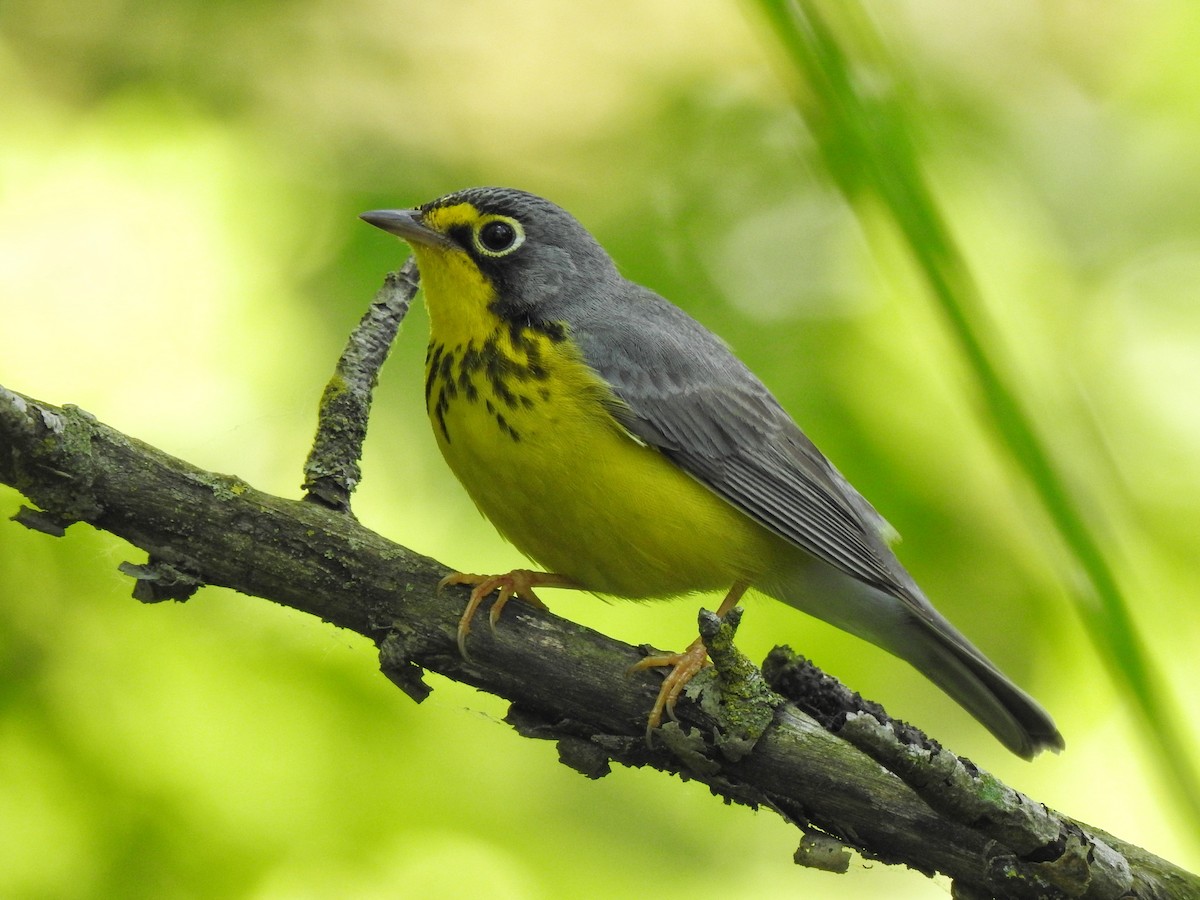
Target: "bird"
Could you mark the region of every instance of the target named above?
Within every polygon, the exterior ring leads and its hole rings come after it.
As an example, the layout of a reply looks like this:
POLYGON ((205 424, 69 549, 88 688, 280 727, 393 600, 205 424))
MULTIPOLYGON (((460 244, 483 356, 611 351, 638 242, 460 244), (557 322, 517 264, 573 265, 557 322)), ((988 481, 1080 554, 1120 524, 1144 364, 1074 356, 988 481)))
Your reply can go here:
MULTIPOLYGON (((492 575, 453 573, 445 583, 473 586, 458 629, 458 646, 465 657, 473 617, 484 598, 498 591, 489 616, 494 628, 506 603, 514 596, 543 609, 537 587, 573 588, 612 598, 670 598, 708 591, 726 591, 717 615, 726 615, 750 588, 858 636, 909 663, 969 712, 1007 748, 1024 759, 1066 746, 1051 717, 936 610, 890 548, 895 531, 817 448, 768 389, 721 339, 668 299, 622 276, 614 260, 571 213, 541 196, 512 188, 480 187, 458 190, 414 208, 377 209, 359 217, 411 245, 431 325, 425 368, 425 402, 433 433, 445 461, 481 512, 505 538, 539 567, 492 575)), ((699 638, 683 652, 649 656, 635 667, 669 669, 647 720, 649 731, 671 716, 683 686, 706 664, 706 651, 699 638)))

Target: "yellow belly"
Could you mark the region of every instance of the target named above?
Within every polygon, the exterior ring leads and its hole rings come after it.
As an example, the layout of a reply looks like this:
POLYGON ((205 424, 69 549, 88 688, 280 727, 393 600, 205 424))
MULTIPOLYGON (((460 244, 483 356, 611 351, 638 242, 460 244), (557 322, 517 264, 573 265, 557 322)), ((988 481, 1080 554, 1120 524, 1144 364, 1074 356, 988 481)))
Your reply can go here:
MULTIPOLYGON (((556 342, 537 335, 537 377, 514 377, 497 386, 485 376, 462 378, 462 349, 431 383, 430 417, 443 456, 481 511, 514 546, 549 571, 567 576, 590 591, 624 597, 669 596, 699 590, 724 590, 742 578, 753 582, 785 544, 701 485, 652 448, 641 445, 622 428, 603 406, 608 390, 577 357, 568 342, 556 342), (445 382, 455 382, 447 395, 445 382)), ((521 360, 521 350, 505 340, 503 350, 521 360)))

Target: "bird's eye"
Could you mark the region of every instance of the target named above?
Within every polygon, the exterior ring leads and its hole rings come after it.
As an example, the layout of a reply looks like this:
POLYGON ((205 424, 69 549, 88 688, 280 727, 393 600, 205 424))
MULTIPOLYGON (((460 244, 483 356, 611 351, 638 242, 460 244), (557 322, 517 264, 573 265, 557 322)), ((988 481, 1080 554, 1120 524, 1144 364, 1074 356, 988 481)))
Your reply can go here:
POLYGON ((479 227, 475 234, 476 249, 481 253, 490 256, 504 256, 518 248, 524 240, 524 233, 518 221, 506 217, 495 217, 487 221, 479 227))

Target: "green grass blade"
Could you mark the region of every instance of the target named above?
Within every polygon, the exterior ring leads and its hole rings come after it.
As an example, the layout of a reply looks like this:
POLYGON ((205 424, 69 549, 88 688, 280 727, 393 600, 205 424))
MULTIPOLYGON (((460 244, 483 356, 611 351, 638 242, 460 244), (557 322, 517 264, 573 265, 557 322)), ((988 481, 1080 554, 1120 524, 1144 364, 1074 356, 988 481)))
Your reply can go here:
MULTIPOLYGON (((1077 566, 1082 587, 1077 591, 1077 607, 1093 645, 1116 683, 1141 715, 1144 735, 1158 757, 1162 773, 1173 782, 1173 794, 1192 820, 1200 826, 1200 775, 1155 662, 1138 635, 1124 595, 1094 531, 1067 487, 1064 471, 1048 451, 1004 373, 1004 354, 991 336, 978 287, 924 179, 901 97, 861 91, 854 64, 814 0, 757 0, 760 9, 798 77, 799 109, 816 137, 830 172, 851 201, 867 196, 877 200, 895 224, 975 376, 989 419, 1018 467, 1029 480, 1077 566)), ((835 10, 840 17, 856 16, 847 38, 870 48, 872 65, 886 64, 881 47, 856 5, 842 3, 835 10)))

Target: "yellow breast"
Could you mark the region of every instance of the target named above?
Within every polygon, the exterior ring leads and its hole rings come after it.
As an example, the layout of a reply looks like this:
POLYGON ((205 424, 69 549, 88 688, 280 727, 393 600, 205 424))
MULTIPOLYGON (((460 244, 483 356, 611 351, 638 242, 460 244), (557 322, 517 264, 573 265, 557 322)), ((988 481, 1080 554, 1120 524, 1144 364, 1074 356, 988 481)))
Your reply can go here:
POLYGON ((635 440, 607 411, 610 389, 581 359, 566 330, 518 329, 493 317, 489 327, 470 337, 459 330, 449 342, 434 328, 427 363, 426 397, 430 420, 445 459, 482 512, 506 538, 546 570, 567 576, 589 590, 625 597, 668 596, 697 590, 728 589, 736 579, 753 579, 782 543, 650 448, 635 440))

